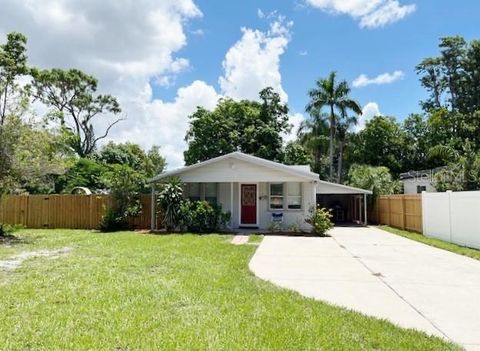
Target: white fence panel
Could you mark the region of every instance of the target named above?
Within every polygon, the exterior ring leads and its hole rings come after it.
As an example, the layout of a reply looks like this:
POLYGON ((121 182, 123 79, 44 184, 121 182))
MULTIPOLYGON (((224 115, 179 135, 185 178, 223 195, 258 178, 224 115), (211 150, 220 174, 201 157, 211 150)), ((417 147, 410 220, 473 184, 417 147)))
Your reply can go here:
POLYGON ((423 234, 427 236, 469 247, 480 248, 480 191, 456 192, 448 191, 444 193, 428 193, 424 192, 422 196, 423 220, 423 234))
POLYGON ((456 192, 450 193, 451 209, 451 220, 452 242, 461 245, 480 248, 480 192, 476 191, 471 191, 467 192, 456 192))
POLYGON ((450 224, 450 208, 449 193, 432 193, 422 192, 422 207, 423 235, 433 237, 446 241, 451 241, 450 224))

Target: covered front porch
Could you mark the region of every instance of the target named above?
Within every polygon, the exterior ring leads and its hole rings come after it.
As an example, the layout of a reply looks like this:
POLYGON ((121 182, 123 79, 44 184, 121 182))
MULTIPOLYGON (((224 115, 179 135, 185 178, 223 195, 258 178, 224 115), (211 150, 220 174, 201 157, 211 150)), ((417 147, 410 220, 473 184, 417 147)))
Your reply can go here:
MULTIPOLYGON (((295 228, 302 230, 309 230, 309 225, 305 223, 305 218, 309 213, 310 208, 315 205, 316 198, 314 182, 281 182, 277 181, 267 182, 244 181, 240 182, 187 182, 183 183, 184 198, 193 201, 204 201, 221 206, 222 210, 231 214, 228 228, 233 230, 242 229, 251 229, 268 230, 274 221, 283 230, 295 228)), ((152 184, 152 202, 155 201, 157 185, 152 184)), ((152 220, 152 230, 156 230, 155 224, 157 220, 152 220)), ((155 216, 154 210, 151 216, 155 216)))

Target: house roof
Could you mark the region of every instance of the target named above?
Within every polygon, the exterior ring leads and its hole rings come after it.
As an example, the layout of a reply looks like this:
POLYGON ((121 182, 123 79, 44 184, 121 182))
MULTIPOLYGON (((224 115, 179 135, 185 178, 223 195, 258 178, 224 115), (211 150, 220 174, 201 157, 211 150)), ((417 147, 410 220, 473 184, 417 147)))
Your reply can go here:
POLYGON ((400 180, 404 180, 408 179, 417 178, 428 176, 431 176, 436 173, 446 168, 445 166, 442 167, 437 167, 432 169, 424 170, 413 171, 413 170, 403 173, 402 172, 399 176, 400 180))
POLYGON ((228 159, 235 159, 271 169, 280 171, 291 175, 310 180, 319 180, 319 175, 310 171, 310 167, 305 165, 291 166, 268 160, 239 152, 233 152, 228 154, 220 156, 198 163, 162 173, 150 179, 149 182, 151 183, 174 176, 203 167, 228 159))
MULTIPOLYGON (((371 191, 348 186, 320 180, 319 175, 311 171, 309 165, 287 165, 239 152, 234 152, 188 166, 165 172, 156 176, 148 181, 152 183, 174 176, 178 176, 208 166, 213 166, 218 163, 225 160, 230 159, 246 162, 253 165, 264 167, 271 170, 282 172, 278 174, 279 180, 282 175, 287 176, 287 179, 302 179, 306 181, 315 181, 317 184, 317 193, 322 194, 371 194, 371 191)), ((234 169, 225 169, 212 171, 212 175, 216 172, 222 173, 222 179, 229 178, 228 181, 236 181, 239 171, 234 169)), ((192 178, 198 179, 198 174, 192 178)), ((273 178, 277 178, 274 172, 273 178)), ((250 179, 251 182, 257 179, 250 179)), ((275 179, 270 180, 275 182, 275 179)))

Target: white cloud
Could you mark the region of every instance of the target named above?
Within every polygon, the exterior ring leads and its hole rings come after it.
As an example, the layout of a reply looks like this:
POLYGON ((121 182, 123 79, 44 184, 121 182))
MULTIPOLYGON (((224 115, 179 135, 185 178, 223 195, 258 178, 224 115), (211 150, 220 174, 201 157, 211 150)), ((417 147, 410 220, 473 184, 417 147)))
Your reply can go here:
POLYGON ((308 55, 308 51, 304 50, 305 51, 300 51, 299 54, 301 56, 307 56, 308 55))
POLYGON ((398 0, 306 0, 306 2, 312 6, 329 13, 349 15, 359 22, 360 27, 365 28, 375 28, 384 26, 398 21, 410 14, 414 12, 416 8, 415 4, 402 5, 398 0))
POLYGON ((169 168, 181 166, 183 163, 183 152, 186 146, 184 139, 186 130, 188 129, 188 116, 196 110, 197 106, 202 106, 208 109, 213 109, 220 97, 213 87, 202 81, 194 81, 193 83, 185 87, 178 89, 175 99, 170 102, 157 99, 152 99, 152 92, 151 87, 148 83, 137 101, 130 101, 128 106, 126 106, 129 111, 137 111, 138 115, 134 116, 123 123, 122 128, 112 135, 111 139, 117 142, 120 142, 128 140, 133 141, 145 146, 157 144, 161 145, 163 154, 167 156, 167 160, 169 164, 169 168))
MULTIPOLYGON (((225 94, 239 99, 248 98, 257 99, 259 91, 266 86, 273 86, 286 102, 287 96, 281 85, 279 61, 289 42, 291 23, 285 22, 283 18, 269 14, 268 20, 272 22, 269 30, 265 32, 244 27, 242 36, 227 53, 223 62, 224 74, 218 80, 222 82, 220 91, 202 81, 196 81, 178 90, 174 99, 170 101, 153 98, 152 84, 170 86, 177 75, 190 67, 189 59, 175 56, 186 44, 185 25, 188 20, 202 15, 192 0, 144 0, 121 2, 114 0, 87 0, 74 2, 69 0, 52 0, 47 2, 40 0, 19 1, 13 0, 1 0, 2 6, 0 13, 0 38, 4 38, 6 33, 14 30, 25 33, 29 40, 28 46, 29 64, 43 68, 57 67, 64 68, 79 68, 99 79, 100 90, 117 96, 127 119, 113 128, 108 139, 118 142, 132 141, 147 149, 155 144, 160 146, 171 168, 183 165, 184 138, 188 125, 188 116, 200 105, 212 110, 218 99, 225 94)), ((101 119, 95 124, 99 129, 106 126, 108 119, 101 119)))
POLYGON ((362 109, 362 114, 359 118, 358 124, 354 127, 354 131, 357 132, 364 129, 367 122, 376 116, 382 115, 379 108, 378 104, 374 102, 368 102, 362 109))
POLYGON ((284 141, 287 142, 295 140, 297 135, 298 130, 301 124, 305 119, 305 116, 301 113, 294 113, 289 116, 289 122, 292 126, 291 132, 283 135, 284 141))
POLYGON ((362 74, 353 81, 352 85, 357 88, 362 87, 368 86, 373 84, 378 85, 390 84, 396 81, 403 79, 405 75, 402 71, 398 70, 391 73, 384 73, 377 76, 373 78, 369 78, 366 74, 362 74))
POLYGON ((223 94, 231 97, 235 99, 258 99, 258 92, 268 86, 273 87, 280 95, 283 101, 287 101, 287 95, 281 86, 280 57, 285 51, 290 40, 290 29, 293 22, 287 22, 282 18, 279 18, 271 23, 270 28, 267 32, 246 28, 242 28, 242 38, 233 45, 228 51, 222 64, 224 69, 224 75, 219 78, 219 83, 223 94))

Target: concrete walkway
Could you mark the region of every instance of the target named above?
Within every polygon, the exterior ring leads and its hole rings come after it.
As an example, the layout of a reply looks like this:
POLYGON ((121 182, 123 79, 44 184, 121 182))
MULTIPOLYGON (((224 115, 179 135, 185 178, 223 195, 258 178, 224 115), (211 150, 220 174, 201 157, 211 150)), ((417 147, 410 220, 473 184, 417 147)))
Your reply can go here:
POLYGON ((386 319, 402 327, 419 329, 431 334, 447 338, 462 345, 469 350, 480 350, 480 262, 469 258, 438 249, 370 227, 338 227, 331 231, 332 238, 291 237, 283 236, 266 236, 251 261, 250 268, 257 276, 283 287, 298 291, 303 295, 352 309, 373 316, 386 319))

